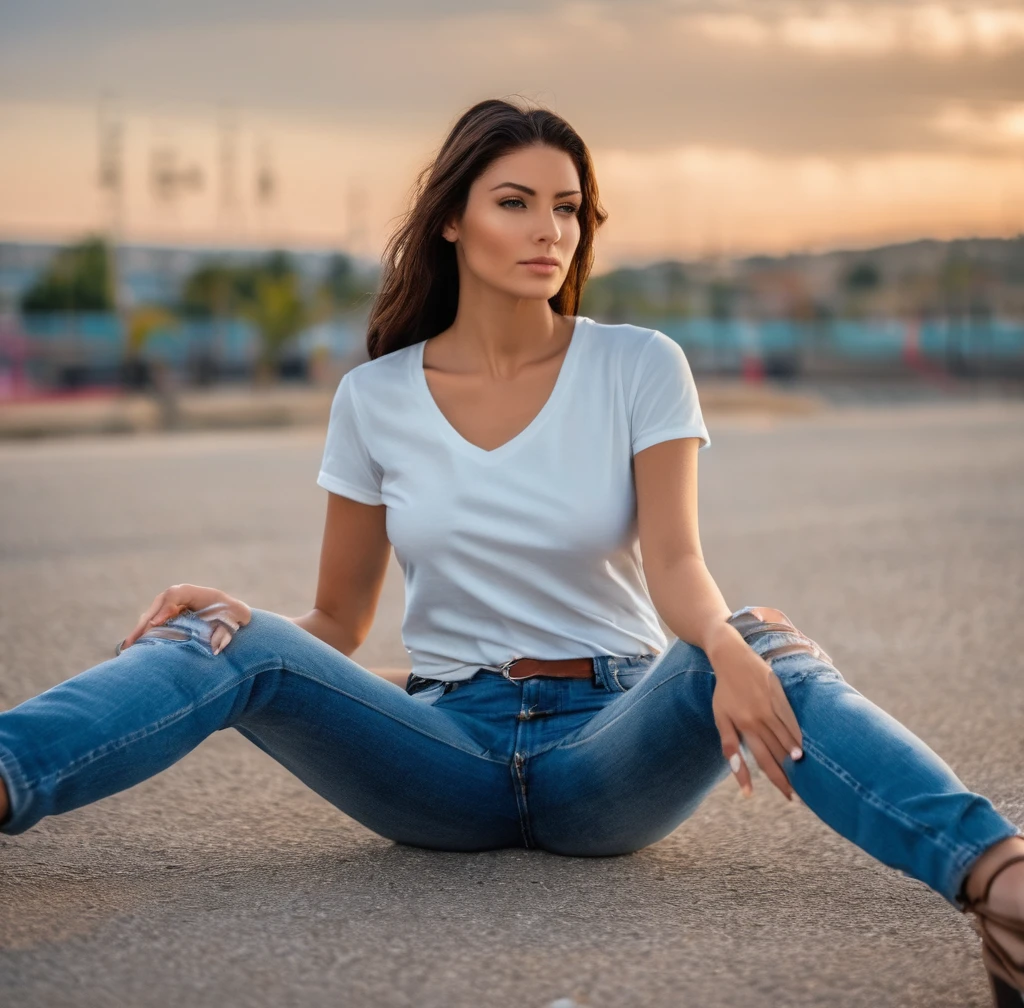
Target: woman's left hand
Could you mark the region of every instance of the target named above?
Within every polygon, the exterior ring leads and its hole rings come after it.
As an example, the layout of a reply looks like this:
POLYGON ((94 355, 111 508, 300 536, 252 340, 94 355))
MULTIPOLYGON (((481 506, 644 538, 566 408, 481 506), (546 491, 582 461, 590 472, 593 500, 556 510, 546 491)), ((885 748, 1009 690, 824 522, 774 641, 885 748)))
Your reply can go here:
POLYGON ((770 666, 738 633, 734 638, 718 643, 712 663, 716 679, 712 703, 715 722, 720 734, 723 751, 744 794, 749 797, 752 792, 750 773, 740 751, 740 739, 755 757, 762 770, 788 800, 792 800, 793 791, 781 765, 787 754, 796 760, 802 757, 802 737, 799 725, 780 681, 770 666))

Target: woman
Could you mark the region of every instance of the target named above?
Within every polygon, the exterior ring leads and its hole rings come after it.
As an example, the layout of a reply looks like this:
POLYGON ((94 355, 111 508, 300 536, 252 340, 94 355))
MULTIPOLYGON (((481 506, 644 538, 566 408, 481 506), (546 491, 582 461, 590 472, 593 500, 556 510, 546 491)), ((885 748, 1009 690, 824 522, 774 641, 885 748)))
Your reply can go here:
POLYGON ((697 452, 710 444, 688 362, 679 346, 657 330, 602 324, 575 314, 592 262, 595 231, 605 220, 587 147, 564 119, 492 99, 467 110, 421 177, 412 213, 390 241, 367 336, 370 360, 344 375, 335 394, 318 483, 329 492, 315 609, 288 619, 206 587, 178 584, 159 594, 113 657, 0 715, 0 831, 16 835, 39 821, 129 787, 167 767, 216 730, 232 726, 348 815, 398 843, 463 852, 520 845, 578 857, 638 851, 673 831, 731 769, 744 794, 751 794, 750 757, 789 800, 794 792, 824 821, 877 859, 925 882, 954 906, 989 922, 983 950, 994 988, 1007 1000, 1024 986, 1024 923, 1024 836, 983 797, 970 792, 927 745, 847 683, 821 648, 774 608, 746 606, 731 613, 703 560, 697 528, 697 452), (406 576, 403 638, 414 664, 401 689, 350 659, 370 630, 392 544, 406 576), (658 614, 679 639, 668 648, 658 614))

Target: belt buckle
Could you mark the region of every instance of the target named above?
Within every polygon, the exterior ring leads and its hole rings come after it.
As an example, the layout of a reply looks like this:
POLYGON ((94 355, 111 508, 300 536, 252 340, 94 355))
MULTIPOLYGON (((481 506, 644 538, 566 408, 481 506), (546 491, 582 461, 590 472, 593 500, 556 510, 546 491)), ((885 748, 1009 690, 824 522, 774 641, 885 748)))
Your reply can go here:
POLYGON ((520 681, 518 680, 514 680, 509 674, 509 669, 515 664, 522 659, 522 656, 508 661, 499 666, 502 675, 511 682, 520 681))

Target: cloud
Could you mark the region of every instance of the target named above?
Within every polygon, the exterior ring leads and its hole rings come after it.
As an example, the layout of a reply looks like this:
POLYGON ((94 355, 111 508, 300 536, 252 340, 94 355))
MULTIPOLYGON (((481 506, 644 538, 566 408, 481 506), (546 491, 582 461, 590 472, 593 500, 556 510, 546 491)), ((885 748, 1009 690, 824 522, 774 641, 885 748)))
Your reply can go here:
POLYGON ((748 10, 685 12, 676 20, 684 34, 695 31, 711 40, 748 48, 778 47, 813 54, 870 58, 897 53, 939 57, 955 57, 971 53, 999 55, 1024 49, 1024 11, 1017 6, 972 5, 960 7, 949 4, 923 3, 899 6, 891 3, 830 3, 809 11, 806 5, 768 3, 748 10))
POLYGON ((952 137, 963 144, 981 149, 1002 150, 1019 153, 1024 150, 1024 101, 1003 104, 995 108, 983 111, 962 103, 953 102, 943 108, 935 117, 932 124, 937 133, 952 137))
MULTIPOLYGON (((463 0, 447 0, 448 16, 396 16, 410 5, 390 0, 370 16, 355 17, 356 7, 304 0, 290 13, 264 1, 210 3, 205 20, 195 0, 160 8, 105 0, 93 28, 118 15, 102 32, 83 37, 56 19, 48 30, 25 14, 0 44, 0 93, 22 98, 53 97, 92 100, 104 90, 142 101, 230 102, 249 107, 320 112, 348 125, 390 124, 395 129, 440 133, 463 107, 484 96, 523 93, 564 112, 595 143, 622 142, 653 149, 694 142, 742 147, 763 152, 852 156, 867 151, 942 150, 973 141, 969 132, 934 129, 935 116, 955 101, 967 106, 1021 98, 1024 11, 1007 7, 877 3, 811 5, 759 0, 755 3, 571 3, 512 10, 501 4, 464 10, 463 0)), ((53 2, 42 10, 58 7, 73 25, 82 8, 53 2)))

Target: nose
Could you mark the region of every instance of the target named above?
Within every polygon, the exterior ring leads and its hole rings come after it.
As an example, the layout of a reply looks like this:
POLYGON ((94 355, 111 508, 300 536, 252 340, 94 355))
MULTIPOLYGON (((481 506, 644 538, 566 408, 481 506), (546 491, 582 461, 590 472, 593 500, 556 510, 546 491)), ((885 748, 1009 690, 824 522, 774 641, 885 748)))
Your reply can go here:
POLYGON ((542 214, 542 219, 535 235, 535 244, 552 244, 556 242, 560 239, 562 232, 561 225, 557 218, 553 209, 548 215, 542 214))

